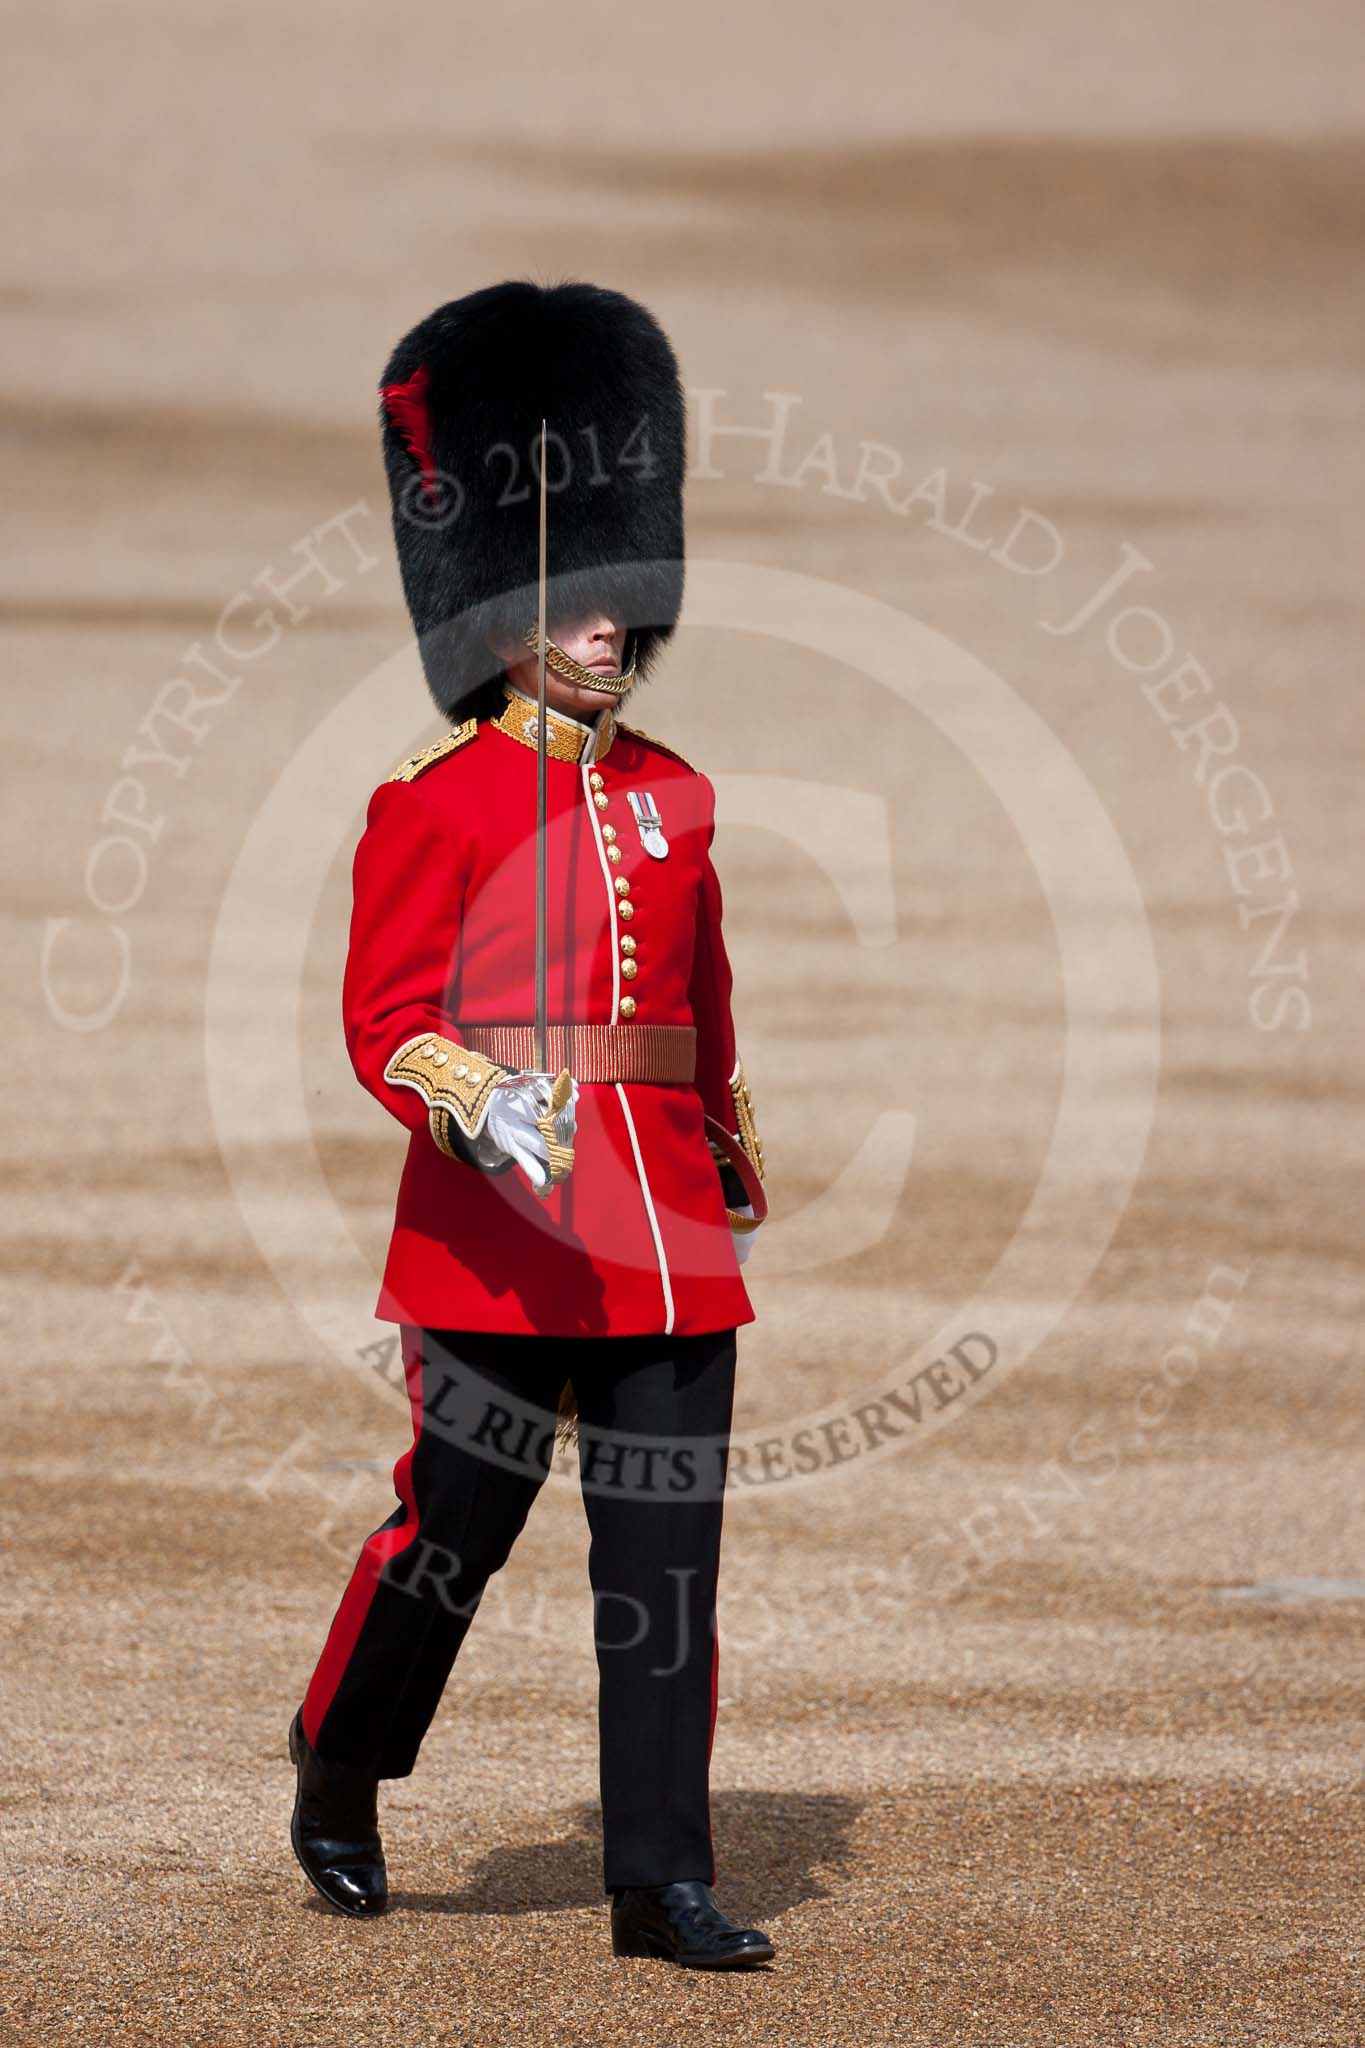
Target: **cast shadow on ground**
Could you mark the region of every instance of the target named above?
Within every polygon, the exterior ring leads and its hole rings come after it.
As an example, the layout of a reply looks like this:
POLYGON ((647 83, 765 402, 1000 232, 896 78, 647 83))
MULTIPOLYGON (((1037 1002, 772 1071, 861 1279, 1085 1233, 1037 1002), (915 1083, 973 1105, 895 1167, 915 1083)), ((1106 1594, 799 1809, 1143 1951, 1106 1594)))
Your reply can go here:
MULTIPOLYGON (((741 1920, 775 1915, 805 1900, 828 1895, 817 1873, 841 1867, 850 1859, 850 1836, 862 1802, 833 1793, 733 1791, 713 1794, 712 1816, 717 1865, 716 1896, 726 1913, 741 1920)), ((595 1801, 582 1803, 567 1816, 572 1832, 548 1842, 489 1850, 459 1889, 440 1893, 397 1890, 391 1894, 391 1908, 401 1911, 479 1915, 605 1907, 601 1854, 600 1809, 595 1801)))

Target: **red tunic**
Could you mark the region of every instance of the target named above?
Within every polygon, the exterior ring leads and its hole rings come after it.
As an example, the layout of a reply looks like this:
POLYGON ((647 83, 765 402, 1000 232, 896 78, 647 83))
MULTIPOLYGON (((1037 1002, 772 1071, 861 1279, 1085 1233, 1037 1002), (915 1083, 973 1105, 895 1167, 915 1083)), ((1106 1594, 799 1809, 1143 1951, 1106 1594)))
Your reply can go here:
POLYGON ((342 1002, 348 1050, 360 1081, 412 1132, 377 1313, 383 1320, 434 1327, 551 1335, 694 1334, 748 1323, 754 1315, 735 1256, 720 1177, 703 1126, 708 1113, 755 1148, 731 1019, 731 974, 721 934, 721 891, 709 852, 715 826, 712 783, 663 746, 606 719, 599 732, 553 715, 551 736, 588 759, 548 759, 548 1010, 551 1023, 695 1026, 694 1082, 580 1082, 573 1173, 545 1200, 535 1195, 519 1170, 492 1175, 439 1149, 423 1094, 384 1077, 399 1049, 428 1033, 459 1048, 466 1026, 530 1022, 534 1016, 535 747, 490 720, 467 726, 375 791, 354 862, 354 905, 342 1002), (628 791, 654 800, 668 852, 652 858, 628 800, 628 791))

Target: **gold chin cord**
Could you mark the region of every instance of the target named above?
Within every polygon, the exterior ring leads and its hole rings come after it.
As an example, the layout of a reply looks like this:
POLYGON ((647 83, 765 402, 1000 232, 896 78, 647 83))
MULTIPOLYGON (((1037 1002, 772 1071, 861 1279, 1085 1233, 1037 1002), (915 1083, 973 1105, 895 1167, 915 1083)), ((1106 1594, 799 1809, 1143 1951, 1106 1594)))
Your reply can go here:
MULTIPOLYGON (((542 419, 540 436, 537 623, 531 629, 531 639, 538 649, 536 816, 535 989, 534 1054, 538 1070, 545 1071, 548 1056, 547 877, 547 732, 545 671, 549 641, 546 626, 547 540, 546 421, 542 419)), ((564 1142, 558 1119, 572 1096, 572 1078, 567 1066, 553 1080, 548 1106, 536 1120, 547 1148, 548 1180, 536 1192, 545 1199, 568 1177, 574 1164, 573 1147, 564 1142)))
POLYGON ((636 635, 632 629, 629 636, 630 658, 628 667, 617 674, 605 674, 582 665, 560 648, 544 632, 543 625, 533 623, 525 629, 524 638, 527 645, 541 658, 540 678, 546 665, 562 678, 587 688, 622 696, 634 685, 636 671, 636 635))

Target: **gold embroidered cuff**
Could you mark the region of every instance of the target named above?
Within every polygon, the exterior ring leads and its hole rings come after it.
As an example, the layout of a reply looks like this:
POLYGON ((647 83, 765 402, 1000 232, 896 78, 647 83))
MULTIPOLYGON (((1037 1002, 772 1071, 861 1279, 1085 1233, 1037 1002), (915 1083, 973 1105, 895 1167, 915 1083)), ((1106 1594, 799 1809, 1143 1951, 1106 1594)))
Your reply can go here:
POLYGON ((453 1117, 460 1130, 471 1140, 479 1136, 484 1124, 493 1089, 508 1069, 437 1034, 424 1034, 405 1043, 390 1059, 383 1077, 392 1085, 412 1088, 422 1096, 432 1113, 431 1131, 437 1145, 451 1157, 459 1156, 452 1149, 445 1117, 453 1117))
POLYGON ((453 1136, 451 1111, 443 1107, 431 1108, 428 1127, 437 1146, 446 1156, 469 1164, 469 1154, 461 1152, 453 1136))
POLYGON ((757 1130, 750 1093, 745 1079, 742 1061, 738 1061, 730 1083, 736 1130, 743 1148, 760 1179, 764 1179, 765 1169, 763 1149, 757 1130))

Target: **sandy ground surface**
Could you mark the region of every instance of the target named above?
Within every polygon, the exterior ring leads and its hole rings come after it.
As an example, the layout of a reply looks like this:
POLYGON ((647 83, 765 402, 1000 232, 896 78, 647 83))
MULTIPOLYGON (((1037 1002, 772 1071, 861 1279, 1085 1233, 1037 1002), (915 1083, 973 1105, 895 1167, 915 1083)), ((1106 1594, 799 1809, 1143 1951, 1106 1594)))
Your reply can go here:
POLYGON ((421 5, 386 23, 356 7, 50 9, 13 27, 7 121, 25 186, 0 304, 6 461, 5 1236, 5 2039, 48 2044, 596 2043, 1341 2045, 1361 2041, 1360 898, 1360 140, 1358 14, 1310 7, 976 10, 653 14, 527 9, 497 26, 421 5), (554 1478, 478 1619, 416 1775, 385 1800, 394 1914, 358 1929, 317 1907, 288 1855, 285 1732, 360 1537, 383 1516, 406 1425, 369 1315, 403 1140, 351 1079, 336 1021, 351 849, 370 787, 434 730, 407 645, 372 417, 374 377, 394 336, 442 297, 522 270, 597 277, 648 298, 676 338, 697 419, 787 434, 711 441, 689 483, 693 613, 637 718, 714 773, 739 1030, 770 1163, 775 1218, 754 1259, 737 1428, 751 1474, 727 1504, 714 1805, 722 1904, 774 1934, 773 1969, 724 1981, 610 1958, 601 1896, 586 1531, 572 1483, 554 1478), (999 1347, 997 1368, 882 1457, 849 1455, 837 1420, 973 1328, 999 1347), (1237 776, 1218 785, 1152 685, 1194 661, 1237 776), (821 1471, 793 1480, 780 1447, 811 1417, 830 1425, 821 1471), (188 726, 152 719, 158 691, 192 673, 202 694, 188 726), (327 571, 272 597, 321 530, 327 571))

